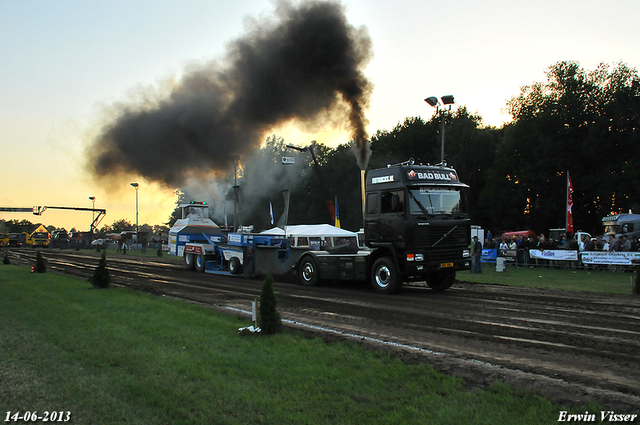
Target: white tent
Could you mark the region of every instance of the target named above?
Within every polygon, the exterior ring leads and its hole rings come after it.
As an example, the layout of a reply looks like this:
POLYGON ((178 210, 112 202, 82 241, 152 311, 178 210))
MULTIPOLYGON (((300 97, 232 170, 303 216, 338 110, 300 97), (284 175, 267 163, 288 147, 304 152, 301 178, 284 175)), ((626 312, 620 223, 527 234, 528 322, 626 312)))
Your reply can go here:
MULTIPOLYGON (((356 245, 358 234, 350 231, 326 224, 320 224, 318 225, 295 225, 287 226, 287 237, 295 238, 293 246, 306 246, 313 245, 314 241, 318 243, 321 239, 327 247, 335 246, 341 244, 334 238, 354 238, 356 245)), ((277 227, 261 232, 261 234, 269 235, 284 236, 284 230, 280 228, 277 227)))
MULTIPOLYGON (((325 236, 342 237, 357 236, 357 233, 326 224, 321 224, 317 225, 295 225, 287 226, 287 237, 295 236, 320 237, 325 236)), ((284 231, 282 228, 274 227, 274 228, 261 232, 261 234, 272 235, 284 235, 284 231)))

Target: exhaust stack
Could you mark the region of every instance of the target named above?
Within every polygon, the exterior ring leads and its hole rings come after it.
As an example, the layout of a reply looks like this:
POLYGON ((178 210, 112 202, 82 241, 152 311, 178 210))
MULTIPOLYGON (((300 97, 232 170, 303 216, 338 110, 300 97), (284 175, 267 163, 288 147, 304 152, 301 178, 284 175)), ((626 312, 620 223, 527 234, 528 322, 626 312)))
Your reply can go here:
POLYGON ((365 226, 365 175, 366 171, 365 169, 361 169, 361 185, 362 205, 362 216, 363 220, 362 225, 363 223, 363 230, 365 226))

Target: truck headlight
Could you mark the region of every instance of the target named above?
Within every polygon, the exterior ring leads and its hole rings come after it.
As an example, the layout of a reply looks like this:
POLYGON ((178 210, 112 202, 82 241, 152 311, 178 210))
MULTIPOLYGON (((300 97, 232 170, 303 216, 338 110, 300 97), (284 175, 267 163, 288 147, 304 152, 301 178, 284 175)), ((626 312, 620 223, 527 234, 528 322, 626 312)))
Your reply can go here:
POLYGON ((415 261, 424 261, 424 255, 420 253, 421 254, 415 254, 415 261))
POLYGON ((470 257, 470 250, 466 249, 464 249, 462 255, 463 253, 463 258, 467 258, 470 257))

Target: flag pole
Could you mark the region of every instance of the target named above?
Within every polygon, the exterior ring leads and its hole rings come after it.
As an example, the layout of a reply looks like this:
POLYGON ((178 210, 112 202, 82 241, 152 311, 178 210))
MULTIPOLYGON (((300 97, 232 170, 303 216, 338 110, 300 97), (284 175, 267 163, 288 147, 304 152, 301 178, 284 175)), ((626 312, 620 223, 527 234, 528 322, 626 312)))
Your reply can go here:
POLYGON ((565 204, 566 202, 565 211, 565 240, 568 240, 568 210, 569 204, 568 206, 569 194, 569 170, 567 170, 566 174, 567 178, 566 185, 566 189, 565 204))

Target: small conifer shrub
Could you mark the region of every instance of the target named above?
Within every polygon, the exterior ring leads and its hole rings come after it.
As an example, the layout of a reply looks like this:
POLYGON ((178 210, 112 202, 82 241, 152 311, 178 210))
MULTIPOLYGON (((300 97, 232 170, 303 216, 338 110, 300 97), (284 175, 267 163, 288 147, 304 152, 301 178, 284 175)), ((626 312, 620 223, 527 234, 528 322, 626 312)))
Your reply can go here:
POLYGON ((37 273, 45 273, 46 271, 46 265, 43 258, 40 250, 37 251, 35 269, 34 271, 37 273))
POLYGON ((106 251, 103 251, 99 263, 94 272, 93 278, 91 280, 93 287, 101 289, 108 288, 110 284, 110 277, 109 272, 107 266, 106 255, 106 251))
POLYGON ((273 287, 274 279, 272 274, 268 273, 265 277, 262 289, 260 301, 259 314, 260 321, 259 324, 262 334, 274 334, 280 332, 282 326, 280 314, 277 310, 277 299, 273 287))

